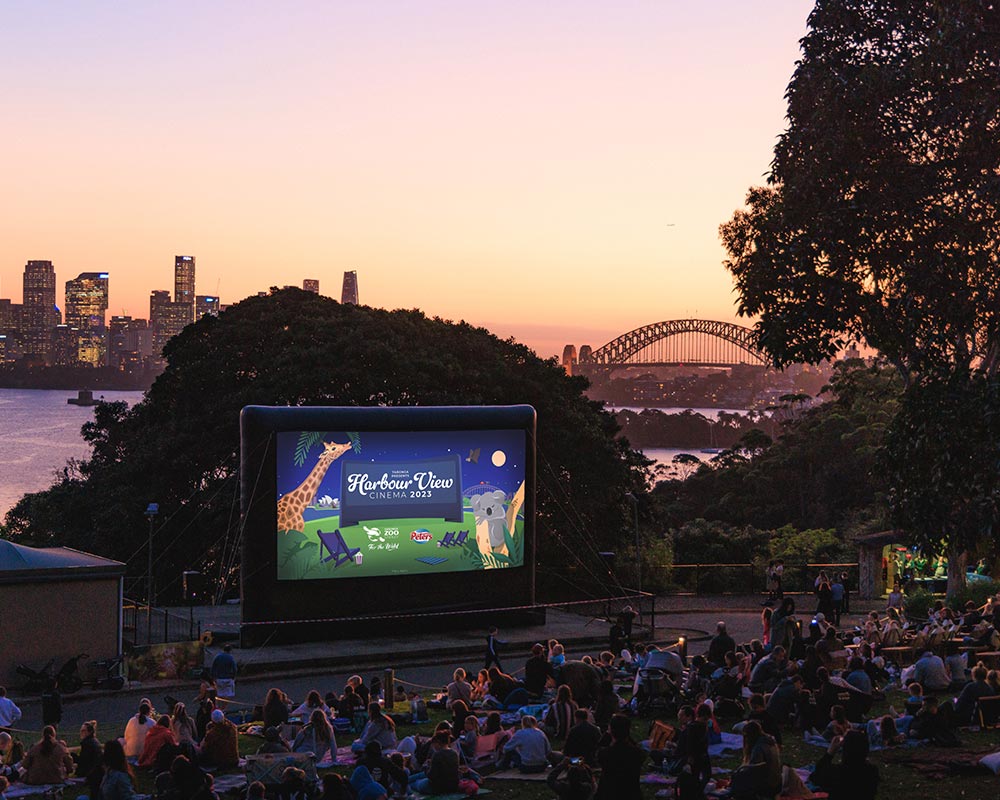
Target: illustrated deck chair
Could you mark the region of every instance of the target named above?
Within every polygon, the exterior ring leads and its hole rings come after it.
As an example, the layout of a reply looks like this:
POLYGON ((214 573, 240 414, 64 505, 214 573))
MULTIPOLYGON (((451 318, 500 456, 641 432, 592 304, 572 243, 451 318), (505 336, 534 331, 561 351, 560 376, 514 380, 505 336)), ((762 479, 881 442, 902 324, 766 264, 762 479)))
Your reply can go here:
POLYGON ((453 544, 457 547, 460 547, 464 545, 469 535, 469 530, 463 530, 459 532, 459 533, 453 544))
POLYGON ((443 539, 438 542, 438 547, 449 547, 456 543, 454 542, 455 532, 451 531, 447 531, 444 536, 443 539))
POLYGON ((322 564, 331 560, 335 560, 334 567, 338 567, 345 563, 353 560, 355 555, 360 552, 360 548, 350 548, 345 541, 339 529, 331 533, 327 533, 317 530, 317 534, 321 542, 320 554, 325 547, 329 554, 326 558, 322 559, 322 564))

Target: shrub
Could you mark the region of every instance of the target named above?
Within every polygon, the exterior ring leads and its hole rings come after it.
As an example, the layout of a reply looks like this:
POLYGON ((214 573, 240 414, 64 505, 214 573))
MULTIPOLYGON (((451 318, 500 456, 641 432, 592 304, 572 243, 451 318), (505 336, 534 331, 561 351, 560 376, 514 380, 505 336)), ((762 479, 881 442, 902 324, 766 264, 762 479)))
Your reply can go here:
POLYGON ((937 598, 932 593, 925 589, 921 588, 913 591, 905 596, 905 609, 907 617, 925 619, 928 617, 930 609, 937 598))

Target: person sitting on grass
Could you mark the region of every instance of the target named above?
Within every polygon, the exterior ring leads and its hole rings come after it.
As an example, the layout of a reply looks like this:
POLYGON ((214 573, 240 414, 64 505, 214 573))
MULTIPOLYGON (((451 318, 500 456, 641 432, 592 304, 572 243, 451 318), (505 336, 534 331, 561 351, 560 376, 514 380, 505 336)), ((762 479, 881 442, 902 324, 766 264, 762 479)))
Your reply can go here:
POLYGON ((732 788, 732 797, 736 800, 757 800, 761 798, 775 798, 780 791, 782 784, 782 767, 779 750, 773 738, 764 733, 757 722, 751 721, 743 728, 743 764, 733 773, 732 788))
POLYGON ((146 736, 151 728, 157 724, 151 717, 151 704, 145 699, 140 702, 137 714, 128 720, 124 733, 126 758, 138 759, 142 752, 146 736))
POLYGON ((214 709, 211 715, 211 721, 207 728, 200 753, 202 762, 207 766, 214 766, 224 769, 235 768, 239 763, 238 736, 235 725, 225 717, 224 713, 219 709, 214 709))
POLYGON ((314 710, 319 709, 323 711, 327 716, 331 716, 331 712, 318 691, 314 689, 309 691, 304 702, 298 706, 291 712, 291 716, 299 717, 303 719, 308 719, 314 710))
POLYGON ((277 797, 283 800, 312 800, 315 796, 312 785, 306 780, 306 774, 303 770, 293 766, 288 766, 283 770, 280 783, 277 789, 277 797))
POLYGON ((473 687, 466 679, 466 673, 464 669, 458 667, 453 674, 453 681, 447 685, 447 708, 454 702, 461 699, 467 706, 471 707, 473 700, 473 687))
POLYGON ((868 762, 869 746, 868 738, 860 731, 852 730, 842 736, 834 737, 827 750, 817 763, 815 769, 810 777, 810 782, 829 794, 829 800, 872 800, 876 797, 880 777, 878 767, 868 762), (842 751, 842 759, 840 764, 834 764, 833 757, 838 751, 842 751))
POLYGON ((101 800, 132 800, 135 796, 132 781, 132 772, 126 758, 125 750, 119 740, 111 739, 104 744, 102 761, 103 765, 103 774, 98 792, 92 796, 101 800))
POLYGON ((955 721, 960 725, 967 725, 971 723, 979 698, 994 695, 994 690, 987 682, 988 671, 983 663, 979 662, 972 670, 972 681, 966 684, 954 702, 955 721))
POLYGON ((338 718, 353 720, 356 712, 365 706, 361 698, 355 691, 354 686, 348 683, 344 689, 344 693, 338 702, 337 713, 338 718))
POLYGON ((589 721, 589 712, 585 709, 577 709, 574 714, 574 724, 569 730, 561 753, 551 752, 550 757, 550 763, 559 763, 564 758, 583 759, 583 761, 592 766, 597 766, 596 753, 604 735, 599 727, 589 721))
POLYGON ((877 719, 869 720, 866 726, 870 749, 879 749, 891 747, 901 744, 906 740, 906 735, 898 730, 896 720, 890 715, 885 715, 877 719))
POLYGON ((186 757, 182 755, 174 758, 168 770, 156 776, 156 797, 160 800, 217 800, 217 796, 211 787, 210 776, 195 765, 186 757))
POLYGON ((555 699, 550 703, 543 722, 545 732, 550 736, 557 739, 564 739, 574 721, 574 714, 577 709, 577 705, 573 699, 571 687, 564 684, 558 687, 555 699))
POLYGON ((369 741, 377 741, 381 746, 383 750, 394 750, 397 743, 395 724, 391 718, 384 714, 378 703, 373 702, 368 705, 368 721, 359 739, 352 744, 352 750, 356 752, 362 752, 369 741))
POLYGON ((38 785, 63 783, 73 771, 73 761, 65 744, 57 738, 56 729, 52 726, 44 726, 41 740, 29 749, 21 764, 22 769, 25 770, 24 783, 30 785, 38 785))
POLYGON ((503 747, 503 753, 497 767, 502 770, 510 766, 516 767, 522 774, 542 773, 548 765, 548 756, 551 749, 549 741, 545 734, 539 729, 536 717, 527 715, 522 718, 522 726, 503 747))
POLYGON ((78 754, 72 755, 75 763, 75 773, 77 777, 86 778, 90 772, 99 766, 102 758, 102 749, 101 744, 96 737, 96 721, 86 721, 81 725, 80 736, 80 746, 78 754))
POLYGON ((384 755, 381 747, 377 741, 372 741, 367 744, 363 753, 357 761, 357 765, 367 767, 372 775, 383 787, 387 794, 393 796, 392 786, 402 788, 402 794, 406 794, 408 783, 408 773, 389 758, 384 755))
POLYGON ((631 719, 618 713, 610 720, 609 727, 611 745, 598 750, 597 760, 602 772, 594 800, 641 800, 642 795, 639 781, 641 767, 646 758, 646 754, 631 737, 631 719))
POLYGON ((356 796, 352 787, 348 780, 339 774, 334 772, 329 772, 322 776, 322 793, 317 800, 356 800, 356 796))
POLYGON ((592 772, 589 766, 578 759, 573 759, 566 757, 561 760, 550 773, 547 778, 547 784, 560 800, 591 800, 596 791, 596 783, 592 772), (561 778, 565 772, 565 779, 561 778))
POLYGON ((316 708, 312 712, 308 722, 296 735, 292 748, 292 752, 301 753, 313 753, 318 763, 328 758, 336 762, 336 753, 337 747, 334 733, 325 713, 322 709, 316 708))
POLYGON ((157 756, 162 748, 166 746, 177 746, 171 727, 170 717, 162 714, 158 719, 156 724, 149 732, 145 738, 142 752, 139 758, 138 765, 140 769, 151 769, 156 762, 157 756))
POLYGON ((909 727, 908 738, 927 741, 939 746, 946 747, 958 746, 960 742, 952 727, 952 708, 950 704, 941 709, 937 696, 929 695, 924 698, 922 709, 914 717, 909 727))
POLYGON ((266 792, 266 787, 261 781, 254 781, 248 785, 245 800, 265 800, 266 792))
POLYGON ((291 752, 291 745, 281 737, 279 729, 273 726, 264 729, 264 742, 256 751, 257 755, 266 754, 285 754, 291 752))

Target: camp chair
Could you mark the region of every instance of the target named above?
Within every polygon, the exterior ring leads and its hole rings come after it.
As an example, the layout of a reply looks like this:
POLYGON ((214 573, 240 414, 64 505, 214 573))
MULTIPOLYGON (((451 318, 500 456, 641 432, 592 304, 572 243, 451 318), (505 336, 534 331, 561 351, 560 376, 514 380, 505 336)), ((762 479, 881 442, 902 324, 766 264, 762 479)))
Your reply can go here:
POLYGON ((280 784, 283 771, 288 767, 296 767, 303 770, 306 774, 306 780, 314 783, 318 781, 315 755, 311 753, 288 753, 286 754, 267 754, 247 755, 246 760, 245 772, 247 784, 257 781, 272 786, 280 784))
POLYGON ((463 546, 467 539, 469 534, 469 530, 460 531, 454 543, 455 546, 463 546))
POLYGON ((360 552, 360 548, 350 548, 345 541, 339 529, 331 533, 327 533, 317 530, 317 535, 321 542, 320 553, 325 546, 330 555, 323 559, 321 563, 325 563, 331 560, 335 560, 334 567, 338 567, 347 562, 353 560, 355 555, 360 552))
POLYGON ((981 729, 988 729, 997 728, 1000 721, 1000 695, 988 696, 979 698, 977 702, 978 716, 981 729))
POLYGON ((453 546, 454 542, 453 540, 456 532, 450 531, 445 533, 443 539, 438 542, 438 547, 448 547, 453 546))

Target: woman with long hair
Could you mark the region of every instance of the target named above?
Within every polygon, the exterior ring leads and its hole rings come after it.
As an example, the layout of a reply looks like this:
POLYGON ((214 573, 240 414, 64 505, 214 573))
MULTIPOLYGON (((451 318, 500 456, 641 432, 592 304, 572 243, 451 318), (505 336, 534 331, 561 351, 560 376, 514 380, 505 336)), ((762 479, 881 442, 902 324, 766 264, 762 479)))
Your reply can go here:
POLYGON ((317 690, 312 690, 308 692, 305 701, 291 712, 291 716, 296 716, 304 718, 310 718, 313 711, 318 709, 322 711, 329 717, 330 715, 330 710, 317 690))
POLYGON ((465 727, 465 719, 472 713, 466 703, 461 700, 455 700, 450 707, 453 714, 453 718, 451 723, 453 731, 464 731, 465 727))
POLYGON ((174 707, 171 722, 171 729, 177 744, 181 745, 186 743, 192 746, 196 746, 197 729, 194 721, 188 714, 186 710, 186 705, 182 702, 177 702, 174 707))
POLYGON ((382 747, 383 751, 395 749, 397 742, 395 724, 392 719, 384 714, 378 703, 370 703, 368 707, 368 721, 359 739, 352 744, 352 750, 359 752, 363 751, 365 746, 371 741, 377 741, 382 747))
POLYGON ((41 740, 29 749, 22 762, 22 766, 26 771, 24 782, 29 785, 38 785, 64 783, 73 770, 73 761, 64 743, 57 739, 55 727, 49 725, 43 728, 41 740))
POLYGON ((105 743, 103 755, 104 776, 101 783, 99 800, 132 800, 135 796, 132 784, 132 773, 127 760, 124 748, 117 739, 112 739, 105 743))
POLYGON ((267 693, 262 709, 262 716, 265 729, 272 727, 278 727, 288 722, 289 715, 289 706, 287 699, 282 691, 276 688, 271 688, 267 693))
POLYGON ((140 702, 137 714, 128 720, 124 733, 126 758, 138 758, 142 752, 147 734, 156 724, 152 716, 152 704, 146 699, 140 702))
POLYGON ((563 740, 573 724, 575 713, 578 707, 574 701, 571 688, 567 684, 563 684, 558 687, 555 699, 550 704, 544 720, 544 725, 548 733, 555 738, 563 740))
POLYGON ((299 753, 310 752, 314 754, 317 762, 323 761, 329 753, 331 760, 336 761, 336 753, 337 747, 334 732, 328 720, 327 716, 322 709, 317 708, 312 711, 308 723, 300 730, 295 739, 291 751, 299 753))

